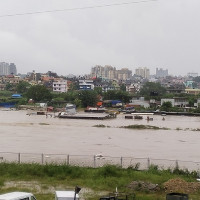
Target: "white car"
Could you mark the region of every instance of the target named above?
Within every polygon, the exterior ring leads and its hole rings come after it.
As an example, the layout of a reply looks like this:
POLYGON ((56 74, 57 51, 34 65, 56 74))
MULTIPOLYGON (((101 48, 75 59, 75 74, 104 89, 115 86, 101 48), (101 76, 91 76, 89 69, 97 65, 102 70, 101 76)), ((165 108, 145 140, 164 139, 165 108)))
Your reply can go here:
POLYGON ((20 192, 9 192, 11 193, 1 194, 0 196, 0 200, 36 200, 36 199, 32 193, 20 192))

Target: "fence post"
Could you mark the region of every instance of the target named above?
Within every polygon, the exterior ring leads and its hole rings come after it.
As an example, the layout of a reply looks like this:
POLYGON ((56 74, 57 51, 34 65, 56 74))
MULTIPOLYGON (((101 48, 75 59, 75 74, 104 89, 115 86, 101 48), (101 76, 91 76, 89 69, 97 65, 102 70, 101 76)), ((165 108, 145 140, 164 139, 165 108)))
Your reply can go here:
POLYGON ((148 158, 147 161, 147 166, 149 170, 150 167, 150 158, 148 158))
POLYGON ((42 166, 44 163, 44 154, 42 153, 41 158, 42 166))
POLYGON ((121 159, 121 168, 123 168, 123 157, 121 157, 120 161, 121 159))
POLYGON ((67 156, 67 165, 69 165, 69 153, 67 156))
POLYGON ((179 167, 178 160, 176 160, 175 164, 175 168, 178 169, 179 167))
POLYGON ((18 162, 20 165, 21 161, 21 155, 22 154, 18 153, 18 162))
POLYGON ((96 156, 94 154, 94 168, 96 168, 96 156))

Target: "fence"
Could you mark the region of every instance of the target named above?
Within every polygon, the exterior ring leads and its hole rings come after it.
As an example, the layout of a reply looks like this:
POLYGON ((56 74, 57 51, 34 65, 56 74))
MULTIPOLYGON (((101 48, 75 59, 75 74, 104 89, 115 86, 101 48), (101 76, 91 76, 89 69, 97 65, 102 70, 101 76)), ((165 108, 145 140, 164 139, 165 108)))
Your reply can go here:
POLYGON ((156 165, 160 169, 172 169, 177 168, 185 170, 194 171, 200 171, 200 162, 188 161, 175 160, 159 159, 146 158, 124 157, 116 157, 97 155, 80 155, 58 154, 47 154, 25 153, 4 152, 0 152, 0 162, 6 162, 27 163, 31 163, 48 164, 52 163, 61 164, 65 164, 73 166, 87 167, 91 167, 95 168, 97 167, 101 167, 105 165, 114 165, 119 166, 123 168, 127 168, 129 167, 136 168, 142 170, 148 169, 152 165, 156 165))

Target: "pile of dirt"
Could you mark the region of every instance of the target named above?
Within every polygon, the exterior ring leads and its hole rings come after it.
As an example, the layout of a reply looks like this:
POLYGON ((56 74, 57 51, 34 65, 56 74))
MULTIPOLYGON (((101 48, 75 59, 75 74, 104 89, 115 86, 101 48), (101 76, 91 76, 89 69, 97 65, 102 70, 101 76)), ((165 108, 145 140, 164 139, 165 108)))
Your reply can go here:
POLYGON ((165 191, 165 192, 169 193, 174 192, 185 193, 189 194, 199 192, 200 190, 200 183, 198 182, 186 182, 185 180, 178 178, 174 179, 171 179, 163 184, 165 191))
POLYGON ((160 186, 159 188, 158 184, 153 184, 149 182, 139 181, 135 181, 131 182, 128 186, 128 188, 134 191, 146 191, 153 192, 158 191, 160 190, 160 186))

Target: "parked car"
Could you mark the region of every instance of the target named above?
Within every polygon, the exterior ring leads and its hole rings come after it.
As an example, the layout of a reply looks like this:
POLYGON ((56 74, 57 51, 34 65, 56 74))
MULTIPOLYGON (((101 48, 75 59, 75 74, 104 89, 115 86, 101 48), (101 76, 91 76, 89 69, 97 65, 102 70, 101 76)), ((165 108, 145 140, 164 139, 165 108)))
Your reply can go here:
POLYGON ((0 200, 36 200, 36 199, 32 193, 20 192, 9 192, 11 193, 1 194, 0 196, 0 200))

